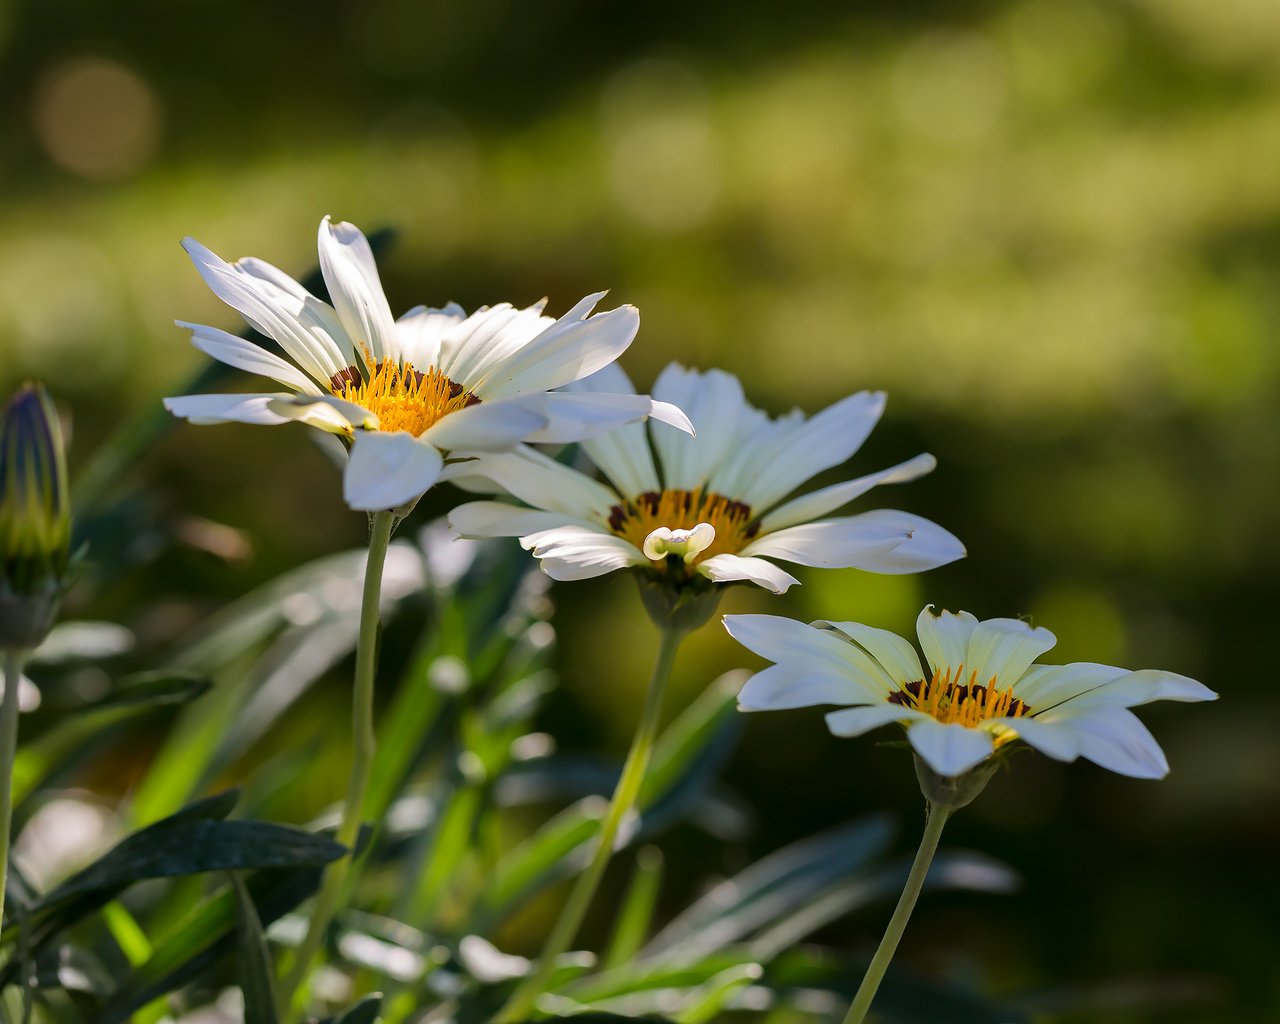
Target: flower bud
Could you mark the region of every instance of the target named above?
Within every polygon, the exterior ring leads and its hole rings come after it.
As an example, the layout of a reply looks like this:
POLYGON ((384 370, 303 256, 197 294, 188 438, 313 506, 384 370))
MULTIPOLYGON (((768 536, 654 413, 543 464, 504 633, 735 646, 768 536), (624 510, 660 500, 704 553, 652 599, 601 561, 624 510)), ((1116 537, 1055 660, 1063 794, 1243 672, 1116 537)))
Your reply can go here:
POLYGON ((32 649, 42 642, 52 623, 63 588, 69 557, 70 535, 70 508, 64 447, 58 419, 48 394, 40 384, 25 384, 0 411, 0 649, 32 649))

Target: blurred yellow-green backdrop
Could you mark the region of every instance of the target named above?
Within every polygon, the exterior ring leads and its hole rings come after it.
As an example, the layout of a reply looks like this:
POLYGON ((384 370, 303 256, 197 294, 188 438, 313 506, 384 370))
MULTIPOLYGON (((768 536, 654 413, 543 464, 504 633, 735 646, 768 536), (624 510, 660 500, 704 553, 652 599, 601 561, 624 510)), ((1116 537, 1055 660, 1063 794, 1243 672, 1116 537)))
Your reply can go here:
MULTIPOLYGON (((865 621, 906 632, 925 601, 989 615, 1029 615, 1058 634, 1060 658, 1175 669, 1223 693, 1213 707, 1154 706, 1146 715, 1174 768, 1158 785, 1025 756, 952 826, 949 841, 1004 858, 1025 878, 1020 895, 927 899, 911 928, 902 958, 920 969, 973 977, 993 993, 1087 991, 1099 1000, 1072 1020, 1223 1022, 1280 1020, 1280 764, 1274 580, 1280 565, 1280 7, 1268 0, 996 0, 954 3, 474 3, 12 0, 0 10, 0 392, 31 375, 44 378, 74 420, 73 464, 132 413, 153 407, 201 365, 175 318, 242 328, 203 286, 177 244, 190 233, 227 258, 255 254, 301 276, 314 262, 315 227, 323 214, 398 233, 381 266, 393 307, 549 299, 556 314, 596 288, 641 308, 641 335, 622 363, 643 387, 667 361, 732 369, 764 408, 815 410, 858 388, 887 388, 890 412, 852 467, 865 472, 928 449, 941 463, 932 478, 873 497, 934 518, 967 541, 967 561, 908 580, 810 570, 784 599, 734 590, 726 607, 865 621)), ((363 539, 364 523, 341 505, 337 475, 299 429, 181 426, 129 473, 157 517, 182 524, 183 546, 157 545, 144 569, 79 614, 118 615, 156 646, 273 572, 363 539)), ((726 780, 756 809, 760 828, 742 849, 689 848, 671 898, 786 841, 874 808, 897 813, 907 849, 919 824, 919 797, 902 751, 828 738, 817 711, 753 718, 726 780)), ((544 724, 567 747, 624 748, 655 642, 628 580, 615 578, 556 589, 564 693, 544 724)), ((748 656, 713 627, 686 648, 674 703, 748 656)), ((867 946, 884 922, 872 915, 825 937, 867 946)), ((341 760, 316 779, 320 799, 340 792, 341 760)), ((440 490, 415 517, 444 512, 452 496, 440 490)))

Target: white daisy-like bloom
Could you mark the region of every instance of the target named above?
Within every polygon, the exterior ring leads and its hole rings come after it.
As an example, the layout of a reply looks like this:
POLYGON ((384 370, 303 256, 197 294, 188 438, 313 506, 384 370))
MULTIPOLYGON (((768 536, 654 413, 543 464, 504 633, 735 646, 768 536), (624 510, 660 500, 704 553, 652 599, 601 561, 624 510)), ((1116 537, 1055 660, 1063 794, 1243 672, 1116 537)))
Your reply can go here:
POLYGON ((691 429, 681 410, 634 394, 584 394, 557 390, 607 366, 629 346, 638 329, 639 312, 630 305, 591 315, 604 292, 587 296, 557 320, 543 314, 541 303, 521 310, 504 303, 467 314, 455 303, 440 309, 418 306, 395 320, 385 298, 371 248, 356 226, 326 218, 320 224, 318 242, 320 268, 333 305, 320 301, 278 268, 252 257, 228 263, 190 237, 183 244, 207 285, 257 331, 277 342, 288 361, 247 340, 208 326, 185 323, 196 347, 224 363, 277 381, 289 390, 268 393, 192 395, 165 399, 166 409, 195 423, 241 422, 271 426, 300 420, 346 441, 351 451, 344 475, 344 497, 354 509, 374 511, 401 507, 415 500, 437 481, 447 459, 460 453, 501 452, 521 442, 572 442, 651 415, 683 429, 691 429))
POLYGON ((848 705, 825 716, 832 734, 855 737, 887 723, 901 723, 914 750, 939 776, 957 776, 978 765, 1017 739, 1053 758, 1070 762, 1081 756, 1111 771, 1138 778, 1161 778, 1169 772, 1166 758, 1153 736, 1129 708, 1162 699, 1189 702, 1217 699, 1215 693, 1194 679, 1158 670, 1135 671, 1098 664, 1037 665, 1032 663, 1057 643, 1050 630, 1005 617, 980 621, 967 612, 934 614, 928 605, 918 617, 917 630, 928 672, 910 643, 894 633, 854 622, 801 622, 778 616, 752 614, 724 616, 726 628, 746 648, 775 663, 749 679, 739 694, 739 708, 750 711, 787 709, 821 705, 848 705))
MULTIPOLYGON (((697 372, 672 363, 662 372, 653 388, 654 398, 686 410, 697 432, 693 437, 658 421, 630 424, 585 442, 583 448, 606 478, 604 483, 526 447, 450 467, 450 476, 469 490, 507 491, 526 507, 490 500, 461 505, 450 514, 450 524, 465 537, 516 536, 555 580, 583 579, 638 566, 676 584, 748 581, 780 594, 798 581, 770 559, 824 567, 853 567, 880 573, 911 573, 936 567, 964 556, 964 548, 952 534, 916 514, 880 509, 846 517, 827 517, 878 484, 910 481, 934 469, 935 458, 925 454, 885 470, 787 499, 814 475, 849 460, 870 433, 886 405, 883 392, 859 392, 808 418, 798 411, 774 419, 747 403, 737 377, 719 370, 697 372)), ((635 390, 621 369, 614 365, 572 386, 578 392, 635 390)))

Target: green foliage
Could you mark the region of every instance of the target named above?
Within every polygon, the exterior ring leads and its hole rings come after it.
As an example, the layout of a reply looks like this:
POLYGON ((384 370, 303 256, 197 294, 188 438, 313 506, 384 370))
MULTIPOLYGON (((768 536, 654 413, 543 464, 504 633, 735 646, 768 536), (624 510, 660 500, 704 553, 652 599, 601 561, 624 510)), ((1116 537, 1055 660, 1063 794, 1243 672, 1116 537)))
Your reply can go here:
MULTIPOLYGON (((237 805, 265 812, 303 798, 317 746, 304 733, 279 728, 352 651, 351 606, 360 583, 360 552, 349 552, 289 571, 200 625, 167 655, 167 670, 134 673, 28 739, 18 764, 27 821, 84 765, 146 733, 156 746, 127 811, 140 827, 44 893, 16 874, 4 940, 11 955, 2 979, 26 978, 40 1019, 105 1023, 157 1019, 163 998, 179 1010, 197 1008, 229 984, 241 987, 247 1024, 276 1022, 272 964, 301 935, 303 902, 317 889, 322 867, 344 853, 322 830, 327 811, 309 829, 230 817, 237 805), (200 795, 229 771, 244 791, 200 795)), ((349 994, 328 1007, 335 1024, 409 1021, 430 1008, 459 1024, 480 1024, 495 1012, 529 964, 494 945, 586 864, 616 765, 558 753, 535 725, 553 686, 546 659, 552 647, 546 582, 506 545, 460 546, 453 569, 428 573, 421 548, 402 538, 392 547, 384 606, 382 735, 366 810, 369 822, 350 908, 334 922, 324 953, 349 994)), ((718 887, 663 926, 661 856, 651 847, 640 849, 599 966, 583 952, 568 955, 553 975, 545 1006, 581 1020, 648 1019, 694 1024, 837 990, 842 973, 796 972, 789 947, 830 919, 815 909, 835 905, 845 914, 883 897, 901 873, 883 862, 891 830, 877 820, 853 824, 775 854, 718 887)), ((750 828, 739 802, 716 782, 741 735, 733 700, 742 678, 733 672, 708 686, 663 731, 625 844, 658 843, 675 827, 701 829, 713 843, 750 828)), ((69 632, 45 661, 50 682, 83 653, 127 648, 69 632)), ((973 884, 966 878, 941 876, 942 884, 973 884)))

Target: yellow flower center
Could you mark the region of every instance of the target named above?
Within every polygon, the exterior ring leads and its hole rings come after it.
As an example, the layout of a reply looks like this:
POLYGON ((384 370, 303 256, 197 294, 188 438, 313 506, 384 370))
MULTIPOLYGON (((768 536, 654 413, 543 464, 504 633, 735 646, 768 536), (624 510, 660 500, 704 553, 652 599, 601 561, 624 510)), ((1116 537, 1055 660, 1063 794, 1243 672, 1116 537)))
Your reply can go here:
POLYGON ((627 502, 611 509, 609 525, 613 532, 643 550, 645 540, 656 528, 665 527, 673 531, 691 530, 700 523, 708 523, 715 529, 715 540, 692 560, 696 562, 723 553, 738 553, 759 531, 759 519, 753 519, 750 507, 742 502, 707 491, 668 490, 661 492, 645 492, 627 502))
MULTIPOLYGON (((960 683, 964 676, 963 665, 953 670, 935 671, 930 679, 911 682, 888 698, 890 702, 924 712, 944 724, 960 724, 972 728, 985 721, 997 718, 1019 718, 1030 714, 1031 709, 1021 700, 1013 696, 1012 688, 999 689, 995 675, 984 685, 978 682, 976 669, 966 683, 960 683)), ((997 735, 996 743, 1015 738, 1013 734, 997 735)))
POLYGON ((423 433, 446 415, 479 402, 477 398, 433 367, 426 374, 415 370, 410 362, 401 366, 385 360, 366 382, 355 367, 349 367, 331 378, 331 392, 336 397, 359 405, 378 416, 380 432, 406 431, 416 437, 423 433))

